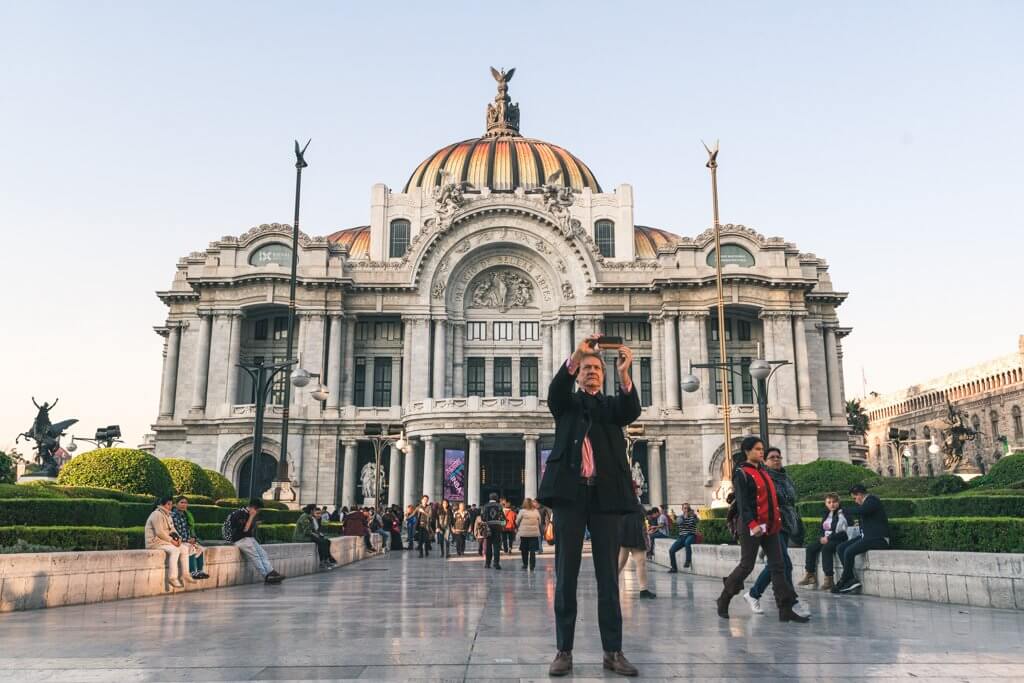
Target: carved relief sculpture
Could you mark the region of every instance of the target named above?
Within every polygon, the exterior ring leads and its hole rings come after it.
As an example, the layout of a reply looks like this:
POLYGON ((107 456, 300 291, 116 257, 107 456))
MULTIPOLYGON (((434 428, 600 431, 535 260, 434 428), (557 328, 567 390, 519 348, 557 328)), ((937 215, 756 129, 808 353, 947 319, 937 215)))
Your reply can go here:
POLYGON ((512 308, 521 308, 529 306, 533 303, 534 297, 533 284, 528 279, 509 269, 492 271, 484 274, 472 288, 470 308, 487 308, 496 309, 503 313, 512 308))

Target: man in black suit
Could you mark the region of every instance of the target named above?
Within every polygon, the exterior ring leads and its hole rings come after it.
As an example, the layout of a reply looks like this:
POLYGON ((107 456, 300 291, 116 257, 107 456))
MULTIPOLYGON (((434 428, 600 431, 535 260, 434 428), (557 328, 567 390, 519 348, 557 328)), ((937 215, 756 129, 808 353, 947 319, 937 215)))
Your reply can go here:
POLYGON ((558 653, 549 670, 551 676, 563 676, 571 672, 577 606, 576 593, 585 529, 589 529, 598 590, 598 613, 605 668, 621 675, 636 676, 638 671, 622 654, 622 621, 618 588, 619 517, 632 511, 636 506, 622 428, 638 418, 641 412, 640 400, 629 374, 633 352, 626 346, 619 347, 617 368, 621 388, 613 398, 603 394, 605 370, 597 342, 599 334, 585 338, 551 381, 548 396, 548 406, 556 421, 555 439, 537 498, 554 511, 556 587, 554 605, 558 653), (573 392, 573 379, 580 389, 573 392))

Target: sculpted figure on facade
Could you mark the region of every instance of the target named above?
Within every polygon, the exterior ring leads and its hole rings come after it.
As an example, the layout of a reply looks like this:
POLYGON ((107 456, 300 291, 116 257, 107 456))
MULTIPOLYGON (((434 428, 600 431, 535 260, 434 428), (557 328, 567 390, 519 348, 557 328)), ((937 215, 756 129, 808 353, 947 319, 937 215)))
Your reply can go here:
POLYGON ((575 201, 575 195, 572 187, 557 184, 562 175, 562 170, 557 170, 548 177, 545 184, 538 190, 546 211, 550 214, 562 233, 566 237, 572 237, 584 233, 580 221, 572 217, 570 210, 575 201))
POLYGON ((511 308, 520 308, 528 306, 533 302, 534 297, 533 286, 531 282, 522 276, 510 270, 498 270, 484 275, 472 289, 471 302, 471 307, 478 308, 490 308, 505 312, 511 308))
POLYGON ((441 170, 442 184, 433 190, 433 197, 435 201, 436 225, 439 232, 443 234, 449 230, 454 216, 467 202, 465 192, 473 192, 477 190, 470 182, 450 180, 453 176, 445 170, 441 170))

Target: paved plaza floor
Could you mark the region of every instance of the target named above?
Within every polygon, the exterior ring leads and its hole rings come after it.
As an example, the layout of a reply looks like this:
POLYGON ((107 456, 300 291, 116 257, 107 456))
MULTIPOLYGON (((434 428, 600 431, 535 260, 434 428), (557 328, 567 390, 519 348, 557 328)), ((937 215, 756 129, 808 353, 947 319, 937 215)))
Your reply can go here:
MULTIPOLYGON (((450 560, 397 552, 326 573, 290 580, 279 586, 249 585, 186 594, 0 615, 0 680, 14 681, 443 680, 543 680, 554 651, 552 604, 554 592, 553 553, 548 549, 533 575, 523 571, 516 555, 507 557, 501 572, 486 571, 476 555, 450 560)), ((685 574, 671 575, 651 565, 656 601, 639 601, 633 570, 628 567, 622 579, 626 655, 640 668, 641 680, 688 679, 705 681, 772 680, 1024 680, 1024 613, 856 596, 842 597, 801 591, 814 614, 810 625, 781 624, 768 608, 766 616, 753 616, 738 597, 727 622, 713 612, 720 581, 685 574)), ((616 677, 602 670, 592 566, 584 557, 574 680, 604 680, 616 677)))

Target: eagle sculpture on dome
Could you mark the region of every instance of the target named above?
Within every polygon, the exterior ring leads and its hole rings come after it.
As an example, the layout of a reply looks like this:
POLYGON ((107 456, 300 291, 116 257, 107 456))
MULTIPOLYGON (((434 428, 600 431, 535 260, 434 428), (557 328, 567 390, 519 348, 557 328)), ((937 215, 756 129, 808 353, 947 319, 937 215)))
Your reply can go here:
POLYGON ((487 104, 486 121, 486 136, 519 136, 519 104, 513 104, 508 93, 508 84, 515 72, 515 68, 509 69, 506 73, 505 69, 500 70, 490 67, 491 73, 498 85, 498 90, 493 103, 487 104))

